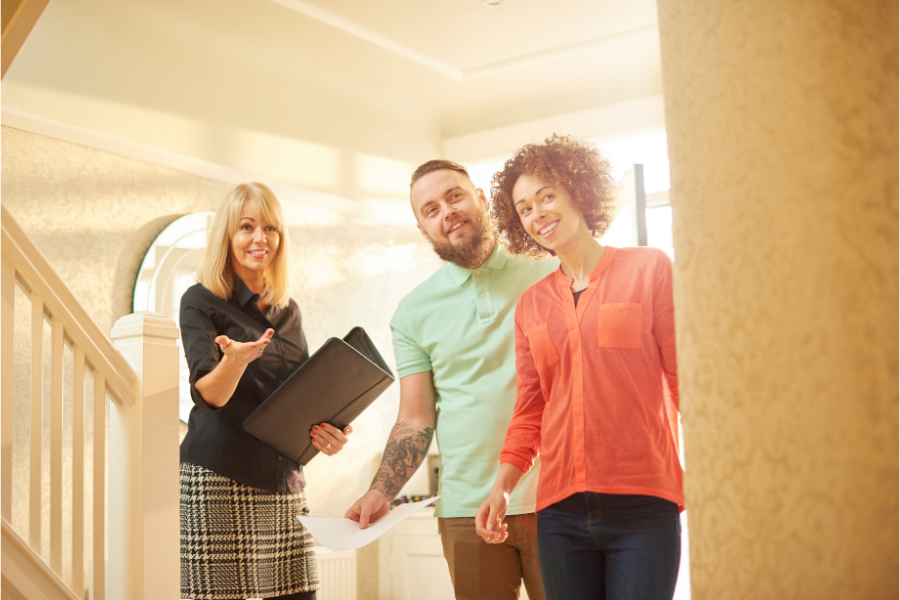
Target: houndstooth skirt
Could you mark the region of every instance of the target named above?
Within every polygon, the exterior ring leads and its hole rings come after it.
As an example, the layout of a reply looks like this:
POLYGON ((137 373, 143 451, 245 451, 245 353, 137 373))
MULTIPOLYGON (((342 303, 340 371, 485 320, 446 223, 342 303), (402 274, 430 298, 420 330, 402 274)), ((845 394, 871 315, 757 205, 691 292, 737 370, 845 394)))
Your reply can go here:
POLYGON ((224 600, 254 598, 267 598, 315 590, 318 585, 317 567, 311 534, 295 518, 307 504, 303 493, 276 493, 247 486, 194 464, 180 463, 181 489, 181 597, 200 600, 224 600))

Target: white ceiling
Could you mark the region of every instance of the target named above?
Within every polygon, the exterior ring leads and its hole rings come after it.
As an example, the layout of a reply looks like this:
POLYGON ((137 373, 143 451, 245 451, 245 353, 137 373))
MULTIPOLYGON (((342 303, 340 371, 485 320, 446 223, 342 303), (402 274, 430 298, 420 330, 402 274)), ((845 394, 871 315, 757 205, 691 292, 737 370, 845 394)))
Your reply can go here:
MULTIPOLYGON (((66 0, 53 0, 3 80, 3 106, 223 164, 234 154, 223 151, 230 132, 243 132, 414 163, 434 156, 446 138, 662 94, 655 0, 506 0, 496 8, 474 0, 66 0), (191 144, 180 141, 187 133, 196 138, 191 144)), ((353 191, 332 189, 348 198, 353 191)))
POLYGON ((388 3, 358 0, 273 0, 283 6, 347 32, 460 80, 483 76, 577 54, 622 41, 657 35, 655 1, 563 0, 552 2, 537 0, 491 0, 500 4, 491 4, 478 0, 398 0, 388 3))

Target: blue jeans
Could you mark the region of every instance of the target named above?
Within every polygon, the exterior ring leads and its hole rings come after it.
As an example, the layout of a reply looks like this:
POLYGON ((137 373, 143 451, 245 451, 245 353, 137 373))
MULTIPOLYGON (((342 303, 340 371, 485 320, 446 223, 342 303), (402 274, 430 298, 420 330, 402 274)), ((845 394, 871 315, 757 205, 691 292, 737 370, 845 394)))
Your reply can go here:
POLYGON ((538 544, 541 569, 548 600, 671 600, 674 594, 679 568, 681 548, 681 528, 678 505, 654 496, 603 494, 587 492, 573 495, 538 512, 538 544))

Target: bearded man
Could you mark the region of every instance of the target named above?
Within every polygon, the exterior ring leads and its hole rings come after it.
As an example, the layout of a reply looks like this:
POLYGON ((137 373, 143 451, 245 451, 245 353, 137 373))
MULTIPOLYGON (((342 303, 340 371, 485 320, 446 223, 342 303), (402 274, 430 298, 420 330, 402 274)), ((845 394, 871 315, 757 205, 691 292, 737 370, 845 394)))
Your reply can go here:
POLYGON ((505 433, 513 414, 516 392, 514 317, 517 300, 527 288, 558 268, 558 260, 538 262, 508 256, 499 249, 484 192, 473 184, 464 166, 447 160, 432 160, 421 165, 411 177, 411 205, 420 230, 446 264, 403 299, 390 322, 400 384, 400 409, 371 488, 347 512, 346 517, 359 522, 362 529, 386 515, 390 503, 420 465, 436 432, 440 449, 440 499, 435 510, 444 550, 457 600, 501 600, 518 598, 523 579, 530 600, 545 600, 538 558, 535 509, 539 459, 511 497, 505 522, 509 534, 505 544, 489 545, 475 533, 474 517, 496 478, 505 433))

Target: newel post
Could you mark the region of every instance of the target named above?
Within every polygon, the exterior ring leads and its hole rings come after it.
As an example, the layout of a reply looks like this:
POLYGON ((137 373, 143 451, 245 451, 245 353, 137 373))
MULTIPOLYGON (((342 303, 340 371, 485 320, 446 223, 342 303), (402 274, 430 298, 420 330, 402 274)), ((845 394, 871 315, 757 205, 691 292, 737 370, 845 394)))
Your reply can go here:
POLYGON ((146 311, 124 316, 116 322, 110 334, 115 345, 138 375, 137 401, 131 406, 111 406, 109 418, 109 543, 108 598, 143 600, 180 598, 178 379, 179 375, 178 329, 170 318, 146 311))

